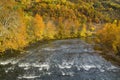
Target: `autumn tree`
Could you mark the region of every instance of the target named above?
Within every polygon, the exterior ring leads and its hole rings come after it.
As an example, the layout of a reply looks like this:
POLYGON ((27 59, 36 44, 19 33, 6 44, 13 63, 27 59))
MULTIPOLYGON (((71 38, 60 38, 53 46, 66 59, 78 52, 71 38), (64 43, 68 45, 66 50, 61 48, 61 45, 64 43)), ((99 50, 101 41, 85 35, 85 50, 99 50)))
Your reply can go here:
MULTIPOLYGON (((3 51, 7 49, 18 49, 18 47, 22 47, 25 46, 26 42, 25 44, 25 40, 26 36, 25 35, 26 31, 23 31, 26 29, 21 29, 24 23, 24 14, 20 8, 18 8, 17 3, 12 0, 9 0, 9 2, 6 0, 2 0, 4 1, 0 1, 0 7, 1 5, 0 12, 0 29, 1 27, 0 34, 0 39, 1 37, 0 42, 0 48, 3 50, 0 50, 1 51, 3 51)), ((24 26, 25 28, 25 25, 24 26)))
POLYGON ((57 34, 57 30, 55 25, 52 21, 48 21, 45 26, 44 33, 44 39, 55 39, 55 35, 57 34))
POLYGON ((43 38, 43 34, 45 25, 42 18, 39 14, 36 14, 34 20, 34 27, 33 25, 34 29, 33 27, 34 31, 34 34, 37 40, 39 40, 43 38))
POLYGON ((115 52, 116 53, 118 53, 119 52, 120 54, 119 50, 120 52, 120 35, 119 37, 120 33, 120 24, 118 27, 116 23, 108 23, 106 24, 105 24, 102 30, 100 30, 97 32, 98 38, 97 42, 101 43, 103 45, 109 50, 111 50, 115 52))

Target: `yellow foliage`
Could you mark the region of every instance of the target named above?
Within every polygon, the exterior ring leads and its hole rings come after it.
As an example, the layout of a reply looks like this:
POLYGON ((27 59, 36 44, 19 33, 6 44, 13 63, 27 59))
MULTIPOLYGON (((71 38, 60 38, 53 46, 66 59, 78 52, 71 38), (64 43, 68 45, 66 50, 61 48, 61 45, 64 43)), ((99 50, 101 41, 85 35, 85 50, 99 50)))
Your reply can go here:
POLYGON ((97 33, 100 41, 99 42, 105 45, 107 48, 112 50, 116 52, 117 54, 117 47, 120 47, 120 25, 118 26, 114 23, 108 23, 106 24, 105 24, 103 29, 98 31, 97 33))
POLYGON ((93 31, 95 30, 95 27, 91 27, 90 30, 93 31))
POLYGON ((18 39, 17 38, 18 42, 18 45, 20 45, 20 47, 24 47, 27 43, 28 45, 27 39, 26 41, 27 35, 28 37, 26 30, 27 32, 26 27, 26 25, 25 27, 24 25, 20 27, 18 31, 18 35, 17 33, 16 36, 18 39))
POLYGON ((35 2, 40 2, 42 0, 35 0, 35 2))
POLYGON ((64 36, 67 37, 71 37, 71 31, 73 30, 71 30, 73 23, 72 21, 67 20, 65 21, 63 26, 64 26, 63 30, 64 32, 64 36))
POLYGON ((31 3, 31 0, 21 0, 21 3, 27 5, 31 3))
POLYGON ((7 37, 3 42, 5 50, 6 49, 13 49, 17 50, 24 47, 28 44, 26 39, 27 37, 26 31, 26 27, 25 26, 21 26, 21 27, 16 28, 16 30, 12 30, 11 33, 10 31, 8 35, 7 33, 7 37))
POLYGON ((47 39, 54 39, 56 34, 56 28, 54 24, 50 21, 48 21, 45 27, 44 32, 44 38, 47 39))
POLYGON ((57 30, 58 34, 57 37, 60 38, 69 38, 78 37, 78 31, 80 24, 76 19, 75 21, 71 19, 67 19, 63 21, 61 21, 59 25, 60 25, 57 30))
POLYGON ((43 34, 45 25, 41 16, 37 14, 36 13, 34 20, 34 32, 35 36, 37 39, 38 40, 42 39, 43 38, 43 34))
POLYGON ((80 33, 80 36, 85 37, 87 36, 87 31, 86 26, 87 25, 83 24, 83 27, 80 33))

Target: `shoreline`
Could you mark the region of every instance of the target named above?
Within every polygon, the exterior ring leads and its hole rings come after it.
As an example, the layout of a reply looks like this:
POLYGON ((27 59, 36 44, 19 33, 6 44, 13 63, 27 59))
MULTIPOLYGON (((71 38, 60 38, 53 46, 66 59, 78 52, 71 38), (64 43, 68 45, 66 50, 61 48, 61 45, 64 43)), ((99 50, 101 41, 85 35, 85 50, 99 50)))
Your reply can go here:
MULTIPOLYGON (((64 39, 57 39, 43 40, 32 43, 31 43, 27 46, 24 48, 23 47, 23 51, 17 50, 7 50, 2 54, 0 55, 0 59, 5 59, 8 58, 6 59, 17 57, 22 56, 27 54, 27 50, 28 51, 32 49, 34 49, 40 46, 40 45, 43 46, 46 44, 56 40, 61 40, 74 39, 83 39, 81 38, 66 38, 64 39)), ((107 52, 109 51, 95 49, 95 45, 93 46, 95 50, 101 51, 101 52, 97 54, 101 54, 99 55, 101 56, 108 61, 118 66, 120 66, 120 56, 116 55, 112 52, 107 52)), ((83 40, 88 43, 89 43, 89 41, 83 40)), ((91 41, 90 42, 90 44, 92 44, 91 41)))

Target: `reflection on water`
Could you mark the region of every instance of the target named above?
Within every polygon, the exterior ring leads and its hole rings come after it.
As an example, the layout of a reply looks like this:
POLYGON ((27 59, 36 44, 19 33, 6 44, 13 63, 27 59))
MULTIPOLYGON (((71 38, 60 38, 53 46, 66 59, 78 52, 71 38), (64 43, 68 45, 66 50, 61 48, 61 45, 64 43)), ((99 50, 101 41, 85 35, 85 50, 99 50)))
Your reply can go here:
POLYGON ((43 45, 41 45, 28 51, 24 56, 18 58, 14 58, 2 61, 1 59, 0 64, 0 80, 68 80, 66 79, 71 80, 120 80, 120 69, 119 67, 112 64, 104 59, 99 55, 98 56, 97 51, 94 51, 92 45, 84 42, 84 41, 77 39, 73 39, 69 40, 60 40, 54 41, 50 43, 43 45))

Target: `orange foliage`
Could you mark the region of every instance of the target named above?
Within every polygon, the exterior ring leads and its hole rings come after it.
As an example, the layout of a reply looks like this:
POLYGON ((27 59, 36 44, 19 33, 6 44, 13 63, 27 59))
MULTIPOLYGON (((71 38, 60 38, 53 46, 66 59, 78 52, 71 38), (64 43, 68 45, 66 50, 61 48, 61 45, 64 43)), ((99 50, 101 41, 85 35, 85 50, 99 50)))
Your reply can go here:
POLYGON ((24 26, 20 26, 22 27, 17 27, 16 30, 13 30, 9 33, 11 34, 7 34, 7 38, 3 41, 5 42, 3 43, 5 48, 8 49, 16 49, 17 50, 26 46, 27 44, 27 42, 26 37, 27 39, 26 27, 24 26))
POLYGON ((45 25, 41 16, 37 14, 36 13, 34 20, 34 26, 33 24, 34 28, 34 34, 38 41, 39 40, 43 38, 43 34, 45 25))
POLYGON ((103 29, 98 31, 97 33, 99 40, 98 38, 98 42, 103 44, 105 46, 110 50, 112 50, 116 52, 117 53, 118 46, 120 49, 120 25, 118 26, 117 27, 116 23, 107 23, 109 24, 105 24, 103 29))

